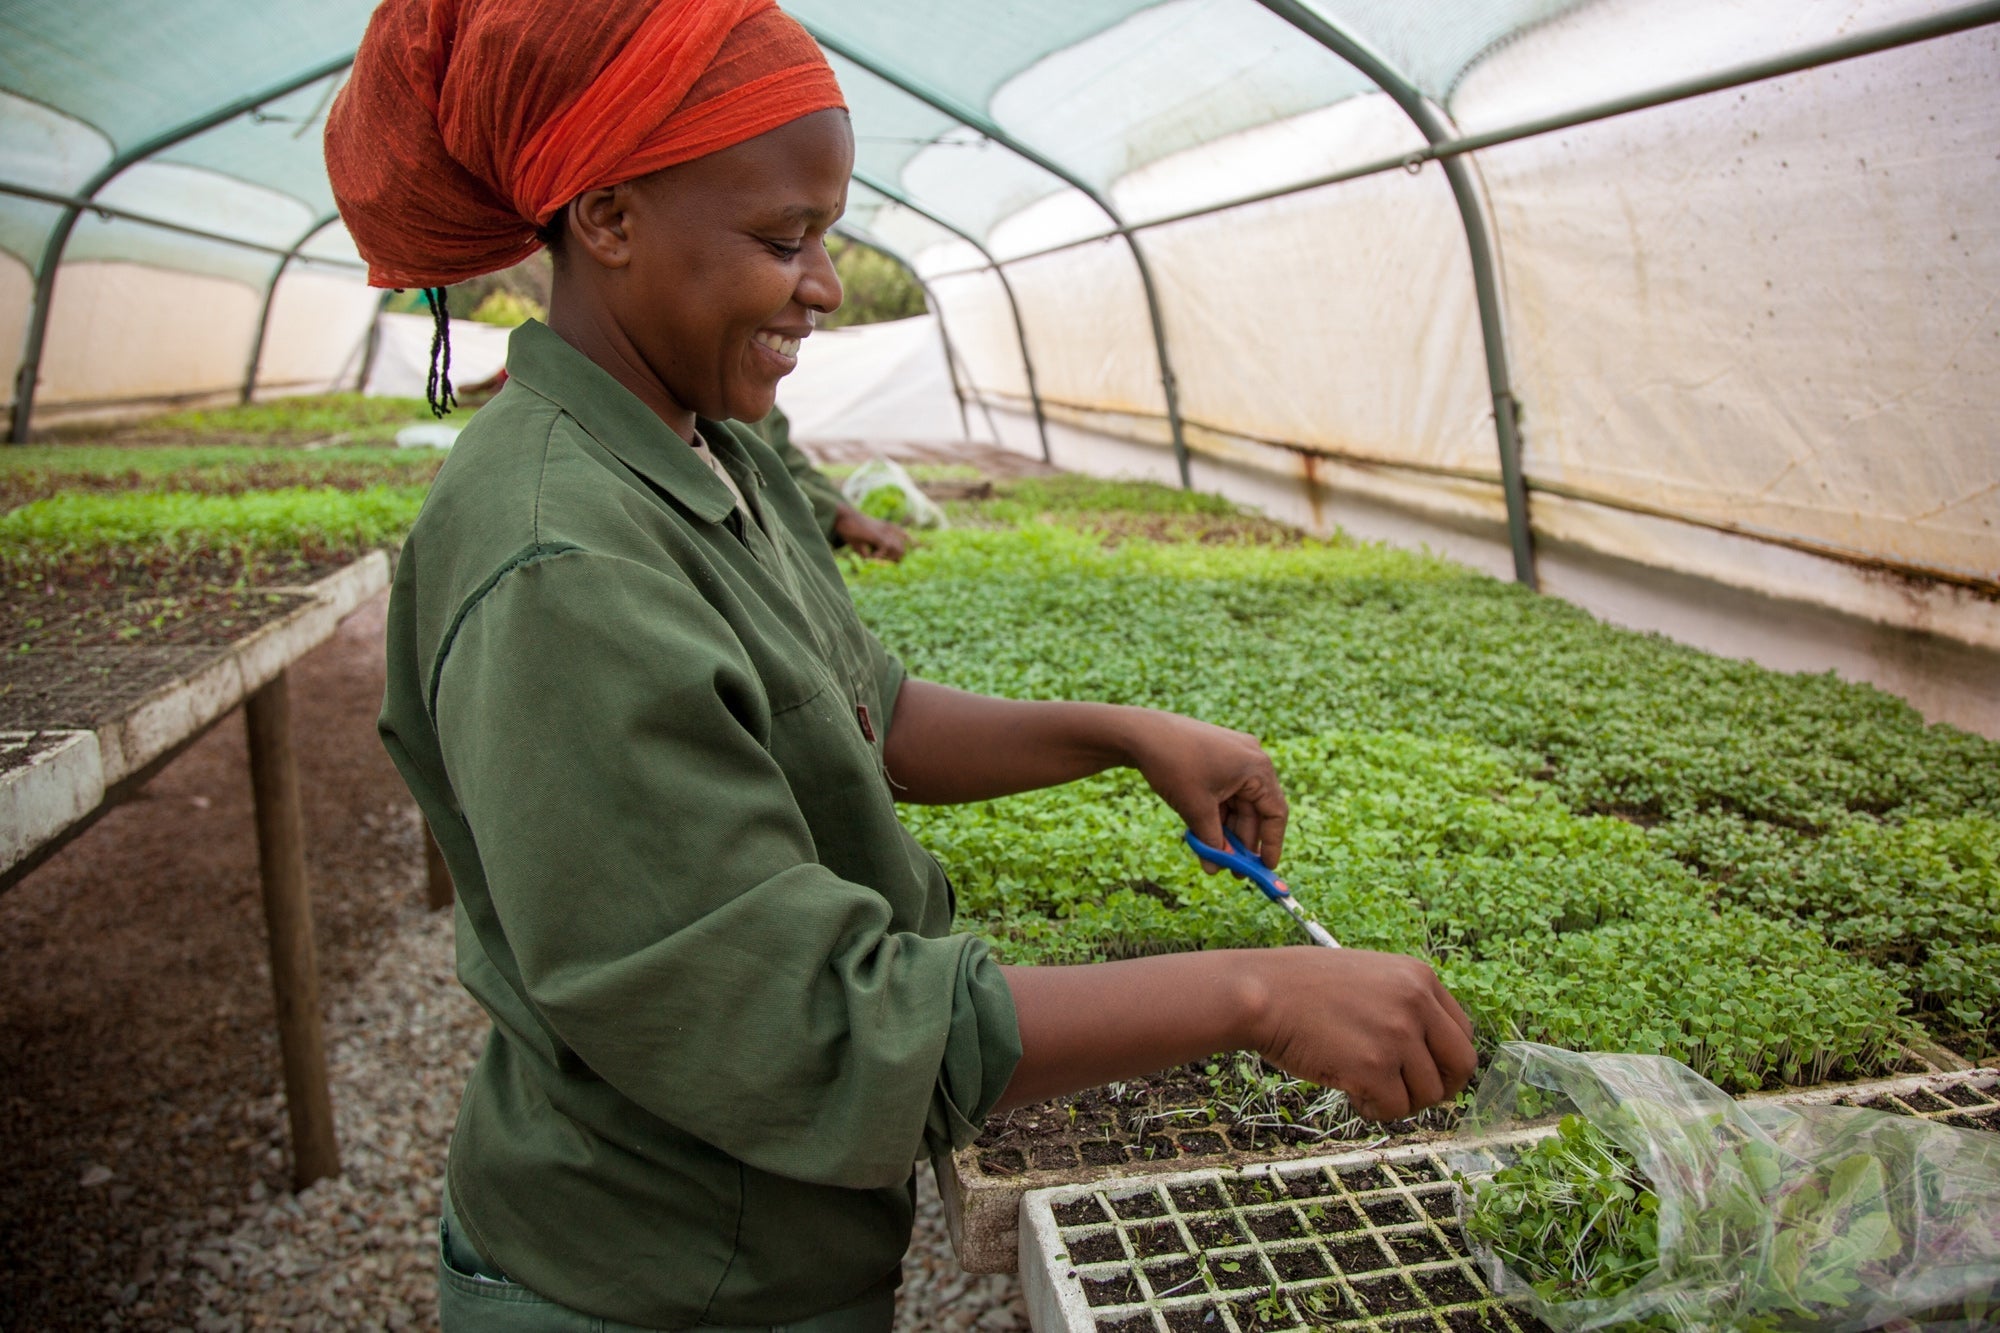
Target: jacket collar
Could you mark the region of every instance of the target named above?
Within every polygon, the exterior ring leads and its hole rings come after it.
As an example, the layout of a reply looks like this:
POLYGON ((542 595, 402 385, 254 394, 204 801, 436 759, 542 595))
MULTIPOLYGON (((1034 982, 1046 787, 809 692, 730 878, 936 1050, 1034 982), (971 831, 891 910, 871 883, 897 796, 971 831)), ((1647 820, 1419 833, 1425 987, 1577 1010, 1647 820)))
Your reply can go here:
POLYGON ((542 323, 531 320, 516 328, 509 340, 507 363, 508 376, 555 403, 600 445, 706 523, 719 524, 734 510, 734 497, 695 452, 645 404, 610 375, 542 323))

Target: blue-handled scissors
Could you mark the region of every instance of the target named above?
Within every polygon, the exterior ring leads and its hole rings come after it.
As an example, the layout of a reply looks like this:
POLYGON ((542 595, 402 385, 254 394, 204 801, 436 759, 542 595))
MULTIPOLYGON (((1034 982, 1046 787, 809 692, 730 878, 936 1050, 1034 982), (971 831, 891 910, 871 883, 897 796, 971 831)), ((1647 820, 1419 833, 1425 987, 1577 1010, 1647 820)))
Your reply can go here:
POLYGON ((1294 899, 1287 884, 1262 863, 1230 829, 1224 829, 1231 850, 1224 851, 1204 843, 1190 829, 1184 832, 1184 840, 1200 859, 1223 868, 1248 881, 1296 920, 1316 944, 1331 948, 1340 948, 1338 941, 1317 922, 1305 914, 1294 899))

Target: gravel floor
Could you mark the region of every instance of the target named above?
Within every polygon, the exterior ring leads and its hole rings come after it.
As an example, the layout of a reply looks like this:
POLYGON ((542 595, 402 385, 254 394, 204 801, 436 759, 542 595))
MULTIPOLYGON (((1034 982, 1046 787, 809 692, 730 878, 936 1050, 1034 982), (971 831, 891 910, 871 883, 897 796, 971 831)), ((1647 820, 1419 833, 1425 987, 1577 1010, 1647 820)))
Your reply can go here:
MULTIPOLYGON (((422 911, 420 824, 372 732, 381 689, 381 604, 376 602, 295 670, 294 693, 332 1083, 344 1174, 295 1196, 284 1188, 289 1157, 255 879, 241 724, 227 723, 156 777, 147 790, 0 899, 0 1329, 362 1330, 435 1327, 434 1226, 438 1180, 464 1074, 486 1034, 484 1018, 452 977, 450 916, 422 911)), ((950 1330, 1026 1328, 1017 1279, 967 1276, 954 1261, 927 1168, 897 1328, 950 1330)))
MULTIPOLYGON (((436 1127, 452 1123, 461 1085, 487 1029, 483 1015, 451 974, 451 927, 447 915, 412 911, 398 922, 375 967, 329 1009, 329 1041, 344 1175, 294 1195, 272 1196, 259 1184, 232 1216, 191 1219, 166 1252, 167 1263, 181 1268, 202 1296, 193 1325, 202 1333, 276 1327, 303 1330, 430 1328, 435 1319, 434 1232, 442 1142, 436 1127)), ((1016 1278, 965 1275, 951 1254, 941 1206, 927 1166, 920 1174, 920 1212, 898 1315, 899 1330, 1010 1330, 1028 1327, 1016 1278)), ((272 1124, 270 1149, 280 1147, 280 1126, 272 1124)), ((274 1102, 265 1118, 277 1122, 283 1112, 274 1102)))

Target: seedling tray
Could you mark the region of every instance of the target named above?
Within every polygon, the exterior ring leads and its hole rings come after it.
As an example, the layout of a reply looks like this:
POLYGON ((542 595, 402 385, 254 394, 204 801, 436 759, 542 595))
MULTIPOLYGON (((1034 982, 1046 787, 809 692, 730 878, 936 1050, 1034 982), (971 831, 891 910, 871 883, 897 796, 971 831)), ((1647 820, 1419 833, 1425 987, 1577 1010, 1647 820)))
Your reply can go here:
MULTIPOLYGON (((1286 1333, 1292 1329, 1380 1330, 1389 1333, 1531 1333, 1547 1326, 1493 1296, 1462 1243, 1443 1145, 1436 1141, 1240 1168, 1169 1173, 1033 1191, 1022 1200, 1019 1261, 1032 1320, 1039 1333, 1286 1333)), ((1975 1130, 2000 1132, 2000 1070, 1984 1069, 1774 1095, 1769 1100, 1790 1104, 1830 1103, 1864 1106, 1975 1130)))
POLYGON ((1186 1116, 1184 1108, 1202 1106, 1213 1090, 1190 1068, 1020 1109, 992 1119, 977 1143, 935 1163, 955 1251, 962 1267, 973 1273, 1015 1272, 1019 1259, 1020 1202, 1029 1191, 1132 1176, 1320 1158, 1349 1146, 1429 1141, 1449 1133, 1456 1118, 1447 1108, 1388 1125, 1354 1121, 1332 1135, 1293 1124, 1261 1125, 1186 1116))
POLYGON ((0 619, 0 642, 7 650, 0 671, 0 727, 17 731, 44 728, 91 729, 105 724, 160 687, 185 676, 264 626, 285 618, 314 599, 314 586, 351 562, 323 561, 291 571, 283 584, 256 586, 233 583, 225 561, 214 561, 190 575, 154 578, 145 571, 123 571, 119 581, 11 589, 0 619))
POLYGON ((386 552, 372 552, 309 585, 257 588, 247 601, 250 611, 178 622, 164 644, 141 636, 124 646, 46 644, 31 652, 9 652, 0 668, 0 891, 11 886, 109 806, 138 788, 157 767, 330 634, 346 615, 388 583, 390 566, 386 552))
POLYGON ((1488 1290, 1458 1237, 1455 1191, 1435 1143, 1228 1171, 1186 1173, 1037 1192, 1024 1200, 1022 1272, 1032 1317, 1041 1333, 1265 1333, 1306 1328, 1531 1332, 1545 1326, 1504 1306, 1488 1290))

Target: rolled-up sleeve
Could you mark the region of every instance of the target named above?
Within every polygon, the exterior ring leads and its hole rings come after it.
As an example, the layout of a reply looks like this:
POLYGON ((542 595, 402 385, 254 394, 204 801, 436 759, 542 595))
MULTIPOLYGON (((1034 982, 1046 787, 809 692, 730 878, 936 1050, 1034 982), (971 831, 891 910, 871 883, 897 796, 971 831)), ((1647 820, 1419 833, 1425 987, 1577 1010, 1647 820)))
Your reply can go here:
MULTIPOLYGON (((511 954, 526 999, 547 1030, 551 1059, 609 1084, 649 1113, 761 1170, 816 1183, 862 1188, 900 1183, 918 1151, 965 1143, 1000 1094, 1020 1054, 1011 995, 982 943, 966 935, 931 938, 896 927, 888 899, 820 864, 812 830, 770 742, 776 727, 806 724, 817 700, 809 670, 777 683, 760 678, 747 648, 688 580, 643 564, 569 550, 516 565, 461 613, 435 673, 434 714, 450 784, 475 843, 491 906, 486 947, 511 954)), ((885 652, 878 670, 901 672, 885 652)))

